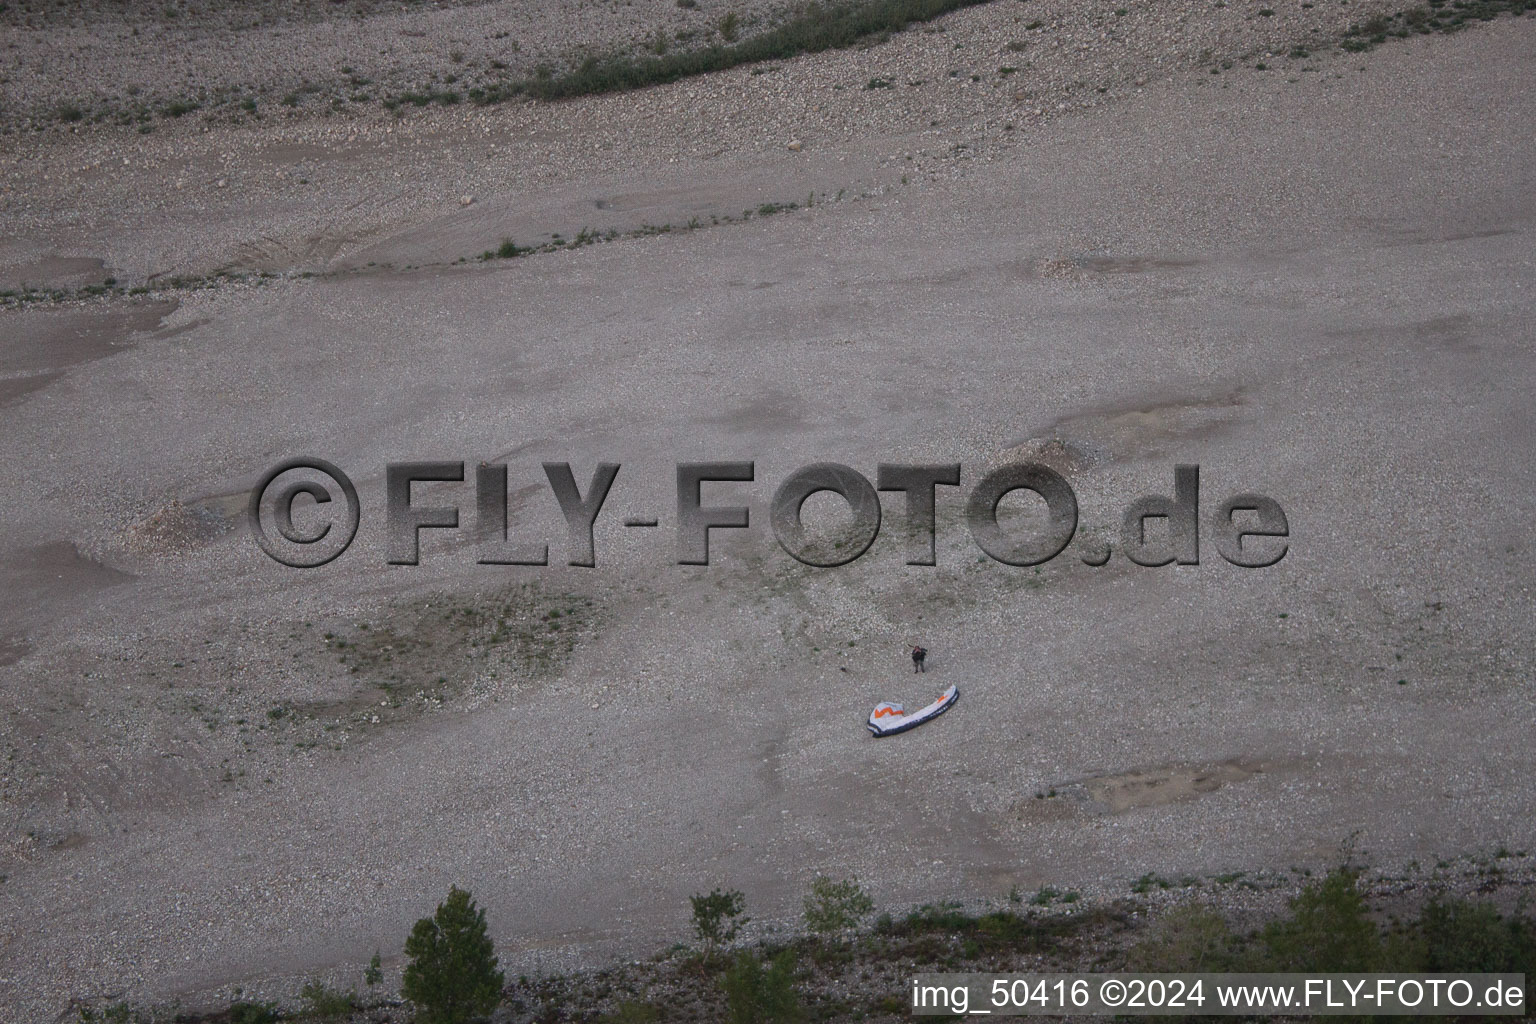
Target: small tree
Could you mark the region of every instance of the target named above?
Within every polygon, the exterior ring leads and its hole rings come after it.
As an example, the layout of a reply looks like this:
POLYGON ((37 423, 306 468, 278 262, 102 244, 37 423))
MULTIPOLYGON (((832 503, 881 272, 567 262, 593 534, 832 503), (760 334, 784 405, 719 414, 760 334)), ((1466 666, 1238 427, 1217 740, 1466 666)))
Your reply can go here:
POLYGON ((1368 915, 1365 901, 1358 888, 1359 870, 1344 865, 1333 870, 1321 881, 1310 884, 1291 902, 1292 918, 1272 923, 1263 930, 1262 937, 1274 970, 1296 972, 1370 972, 1379 968, 1382 949, 1380 932, 1368 915))
POLYGON ((743 950, 723 976, 721 983, 725 992, 728 1012, 732 1024, 794 1024, 804 1017, 793 985, 794 955, 793 950, 784 950, 771 960, 766 970, 756 955, 743 950))
POLYGON ((690 897, 693 925, 697 937, 703 945, 706 957, 712 956, 719 947, 734 940, 742 926, 750 919, 742 916, 744 909, 744 895, 737 890, 726 891, 716 888, 708 894, 697 894, 690 897))
POLYGON ((379 984, 383 978, 381 952, 376 950, 364 971, 364 980, 370 988, 379 984))
POLYGON ((863 918, 873 910, 874 902, 855 879, 836 881, 819 875, 812 883, 810 894, 804 899, 804 917, 809 928, 813 933, 826 934, 841 932, 857 926, 863 918))
POLYGON ((452 886, 446 900, 438 906, 433 917, 418 919, 404 947, 410 961, 402 975, 402 995, 417 1006, 417 1019, 420 1024, 462 1024, 490 1013, 500 999, 504 976, 498 969, 492 940, 488 938, 484 910, 477 909, 469 893, 452 886))

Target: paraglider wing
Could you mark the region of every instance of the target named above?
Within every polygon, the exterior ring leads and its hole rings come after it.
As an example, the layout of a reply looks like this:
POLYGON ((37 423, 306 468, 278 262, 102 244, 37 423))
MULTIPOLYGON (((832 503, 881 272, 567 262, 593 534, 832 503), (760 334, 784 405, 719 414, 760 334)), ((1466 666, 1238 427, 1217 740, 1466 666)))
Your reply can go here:
POLYGON ((872 712, 867 723, 867 728, 877 738, 904 732, 937 717, 949 709, 958 700, 958 688, 952 685, 941 694, 936 701, 910 715, 905 713, 903 705, 893 702, 880 702, 872 712))

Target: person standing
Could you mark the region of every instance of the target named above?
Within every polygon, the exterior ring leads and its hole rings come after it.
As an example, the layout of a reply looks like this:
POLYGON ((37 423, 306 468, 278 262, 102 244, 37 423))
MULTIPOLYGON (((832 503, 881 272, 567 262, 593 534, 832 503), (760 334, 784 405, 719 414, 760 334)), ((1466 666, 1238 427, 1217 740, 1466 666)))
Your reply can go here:
POLYGON ((915 672, 925 672, 925 660, 927 652, 925 648, 919 645, 914 645, 911 654, 915 672))

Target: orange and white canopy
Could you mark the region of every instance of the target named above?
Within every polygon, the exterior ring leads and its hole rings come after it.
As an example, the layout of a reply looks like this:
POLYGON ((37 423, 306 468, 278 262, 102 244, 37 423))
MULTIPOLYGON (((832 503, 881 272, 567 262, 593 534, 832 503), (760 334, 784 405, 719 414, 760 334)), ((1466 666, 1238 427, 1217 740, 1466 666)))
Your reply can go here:
POLYGON ((902 704, 893 702, 883 702, 877 705, 869 717, 866 728, 877 738, 906 731, 935 718, 949 709, 958 700, 958 688, 952 685, 948 688, 932 703, 912 714, 907 714, 902 704))

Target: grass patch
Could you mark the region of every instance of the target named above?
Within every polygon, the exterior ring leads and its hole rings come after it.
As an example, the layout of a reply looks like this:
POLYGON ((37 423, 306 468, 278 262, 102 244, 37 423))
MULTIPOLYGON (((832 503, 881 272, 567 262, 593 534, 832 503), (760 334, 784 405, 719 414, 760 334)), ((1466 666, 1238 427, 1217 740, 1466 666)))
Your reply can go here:
POLYGON ((875 932, 895 941, 891 951, 941 964, 946 958, 944 946, 952 946, 953 952, 969 958, 1002 954, 1059 952, 1064 941, 1087 932, 1120 922, 1122 914, 1114 908, 1095 908, 1072 914, 1043 914, 1003 910, 972 916, 951 903, 923 906, 897 921, 883 916, 875 927, 875 932))

